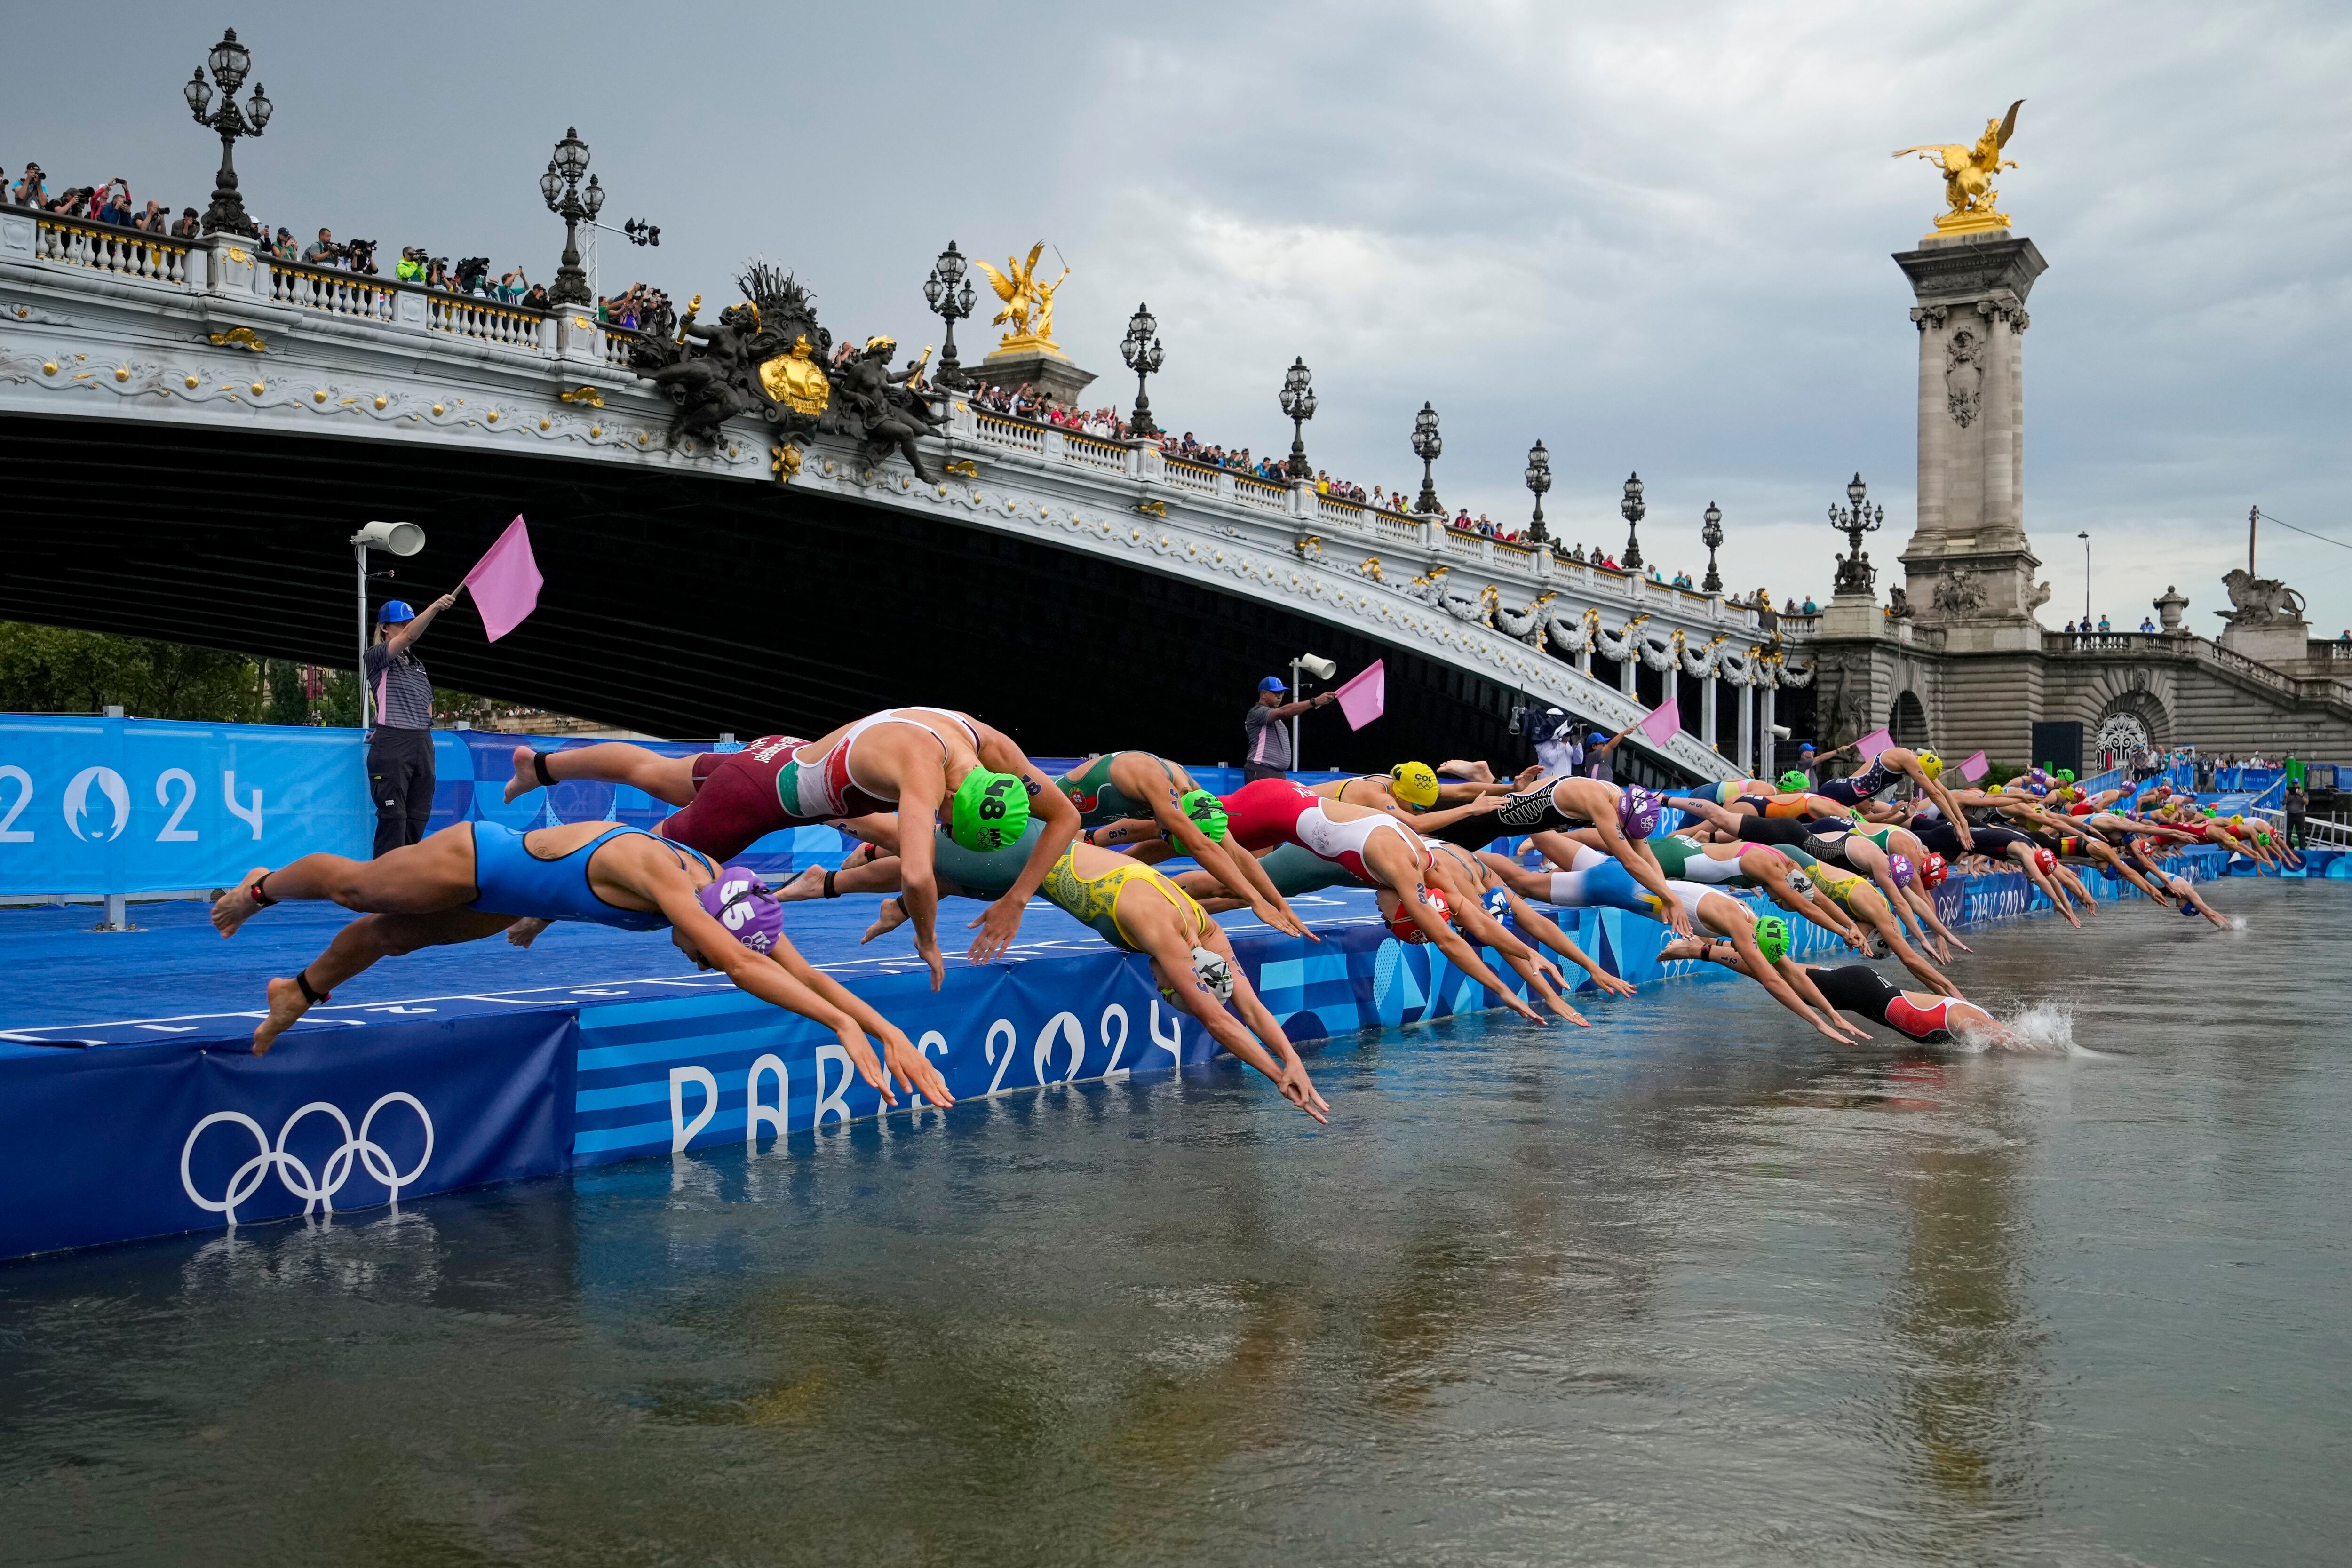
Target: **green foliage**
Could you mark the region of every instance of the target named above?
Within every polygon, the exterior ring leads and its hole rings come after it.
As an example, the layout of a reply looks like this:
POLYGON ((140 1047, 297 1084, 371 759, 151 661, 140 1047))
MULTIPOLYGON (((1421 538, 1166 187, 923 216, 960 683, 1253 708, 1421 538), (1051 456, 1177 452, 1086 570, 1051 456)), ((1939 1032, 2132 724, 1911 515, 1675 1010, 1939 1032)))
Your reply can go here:
POLYGON ((2003 784, 2031 771, 2027 765, 1991 763, 1984 778, 1979 781, 1977 787, 1989 788, 1996 784, 2003 784))
POLYGON ((20 623, 0 622, 0 711, 95 713, 114 703, 134 716, 207 721, 252 722, 262 718, 266 698, 258 663, 246 656, 142 639, 20 623))

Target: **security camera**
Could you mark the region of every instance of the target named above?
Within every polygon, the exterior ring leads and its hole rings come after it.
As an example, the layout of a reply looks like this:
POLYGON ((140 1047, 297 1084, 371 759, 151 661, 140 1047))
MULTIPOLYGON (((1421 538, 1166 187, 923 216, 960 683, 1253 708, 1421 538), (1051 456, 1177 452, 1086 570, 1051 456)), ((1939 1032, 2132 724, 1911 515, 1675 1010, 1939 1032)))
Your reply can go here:
POLYGON ((352 537, 351 542, 402 557, 414 556, 424 548, 425 542, 425 531, 412 521, 369 521, 352 537))
POLYGON ((1302 655, 1297 661, 1300 668, 1307 673, 1320 680, 1328 680, 1336 675, 1338 667, 1333 661, 1314 655, 1302 655))

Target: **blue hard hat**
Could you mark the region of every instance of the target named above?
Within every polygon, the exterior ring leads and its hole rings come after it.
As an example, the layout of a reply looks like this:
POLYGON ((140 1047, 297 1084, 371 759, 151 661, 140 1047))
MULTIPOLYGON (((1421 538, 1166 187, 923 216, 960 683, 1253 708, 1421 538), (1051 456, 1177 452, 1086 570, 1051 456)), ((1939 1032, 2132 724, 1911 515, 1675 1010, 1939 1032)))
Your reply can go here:
POLYGON ((1259 681, 1257 689, 1262 692, 1284 691, 1287 689, 1286 683, 1279 677, 1269 676, 1259 681))
POLYGON ((415 618, 414 611, 406 602, 395 599, 385 603, 380 609, 378 618, 380 624, 393 624, 404 623, 415 618))

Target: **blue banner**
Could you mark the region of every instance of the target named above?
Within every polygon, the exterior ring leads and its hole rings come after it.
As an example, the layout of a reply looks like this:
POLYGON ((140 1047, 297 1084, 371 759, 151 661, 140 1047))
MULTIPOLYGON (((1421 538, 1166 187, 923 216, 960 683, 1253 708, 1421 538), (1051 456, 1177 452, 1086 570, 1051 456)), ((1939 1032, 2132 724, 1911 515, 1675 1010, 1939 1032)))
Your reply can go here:
POLYGON ((0 1213, 0 1257, 296 1215, 320 1216, 482 1184, 563 1170, 571 1139, 571 1067, 578 1034, 570 1013, 550 1012, 348 1029, 326 1047, 259 1056, 167 1045, 101 1047, 10 1061, 0 1107, 0 1181, 12 1195, 0 1213))
POLYGON ((82 717, 9 716, 0 719, 0 894, 79 895, 193 889, 232 885, 249 868, 319 851, 366 857, 375 824, 364 779, 362 745, 357 731, 82 717))

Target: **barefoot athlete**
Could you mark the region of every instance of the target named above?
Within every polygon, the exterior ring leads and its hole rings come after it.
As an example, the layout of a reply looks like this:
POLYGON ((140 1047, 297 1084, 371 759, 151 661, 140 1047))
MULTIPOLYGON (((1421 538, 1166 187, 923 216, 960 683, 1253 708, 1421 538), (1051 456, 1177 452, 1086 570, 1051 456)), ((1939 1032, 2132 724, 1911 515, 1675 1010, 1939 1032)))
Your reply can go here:
MULTIPOLYGON (((1254 991, 1224 932, 1194 900, 1155 869, 1125 856, 1078 841, 1066 849, 1040 889, 1049 900, 1087 925, 1119 952, 1144 954, 1160 990, 1198 1019, 1222 1047, 1269 1078, 1286 1100, 1320 1122, 1328 1121, 1328 1104, 1314 1088, 1293 1044, 1254 991), (1224 1009, 1227 1001, 1240 1013, 1239 1022, 1224 1009)), ((968 850, 943 833, 934 834, 934 870, 941 894, 983 900, 1000 899, 1017 880, 1042 826, 1033 823, 1016 844, 987 853, 968 850)), ((887 854, 833 875, 819 893, 799 879, 793 885, 796 897, 835 897, 845 892, 899 892, 900 858, 887 854)), ((908 920, 902 896, 884 900, 877 920, 861 940, 869 942, 908 920)), ((852 829, 883 850, 894 848, 898 826, 892 819, 869 816, 852 829)))
MULTIPOLYGON (((1949 1043, 1958 1040, 1993 1044, 2006 1039, 2007 1032, 1986 1010, 1959 997, 1901 991, 1867 965, 1804 966, 1804 974, 1833 1007, 1881 1024, 1919 1043, 1949 1043)), ((1697 939, 1672 942, 1660 954, 1661 959, 1705 959, 1754 977, 1742 954, 1727 945, 1697 939)))
POLYGON ((1963 850, 1972 848, 1969 825, 1940 781, 1945 764, 1933 751, 1915 752, 1900 746, 1888 746, 1860 773, 1847 777, 1823 781, 1814 792, 1846 806, 1855 806, 1907 776, 1919 792, 1934 801, 1951 821, 1963 850))
POLYGON ((1055 782, 1078 812, 1082 826, 1090 829, 1118 822, 1148 820, 1262 921, 1285 934, 1307 935, 1307 930, 1258 865, 1255 857, 1226 845, 1226 814, 1211 793, 1199 787, 1189 772, 1146 751, 1129 750, 1093 755, 1055 782))
POLYGON ((852 992, 811 965, 783 939, 777 903, 753 875, 739 867, 724 870, 709 858, 640 829, 603 823, 570 824, 522 833, 480 821, 457 824, 368 863, 313 853, 275 870, 258 867, 214 905, 210 919, 226 938, 259 910, 282 901, 328 900, 363 915, 340 931, 324 953, 290 977, 268 982, 267 1016, 253 1036, 256 1054, 266 1053, 277 1037, 341 984, 385 957, 487 938, 526 916, 584 921, 630 931, 671 930, 673 942, 699 966, 721 970, 741 990, 830 1028, 886 1104, 897 1101, 866 1035, 881 1039, 891 1074, 938 1106, 951 1103, 942 1079, 903 1034, 852 992))
POLYGON ((1483 848, 1499 836, 1501 829, 1488 819, 1506 794, 1532 784, 1539 775, 1531 768, 1521 774, 1517 784, 1443 779, 1424 763, 1404 763, 1394 767, 1387 776, 1369 775, 1329 781, 1310 786, 1314 794, 1347 804, 1386 811, 1406 822, 1417 834, 1472 849, 1483 848))
POLYGON ((1637 785, 1620 786, 1599 779, 1570 776, 1539 782, 1534 788, 1507 795, 1496 814, 1498 826, 1513 834, 1532 834, 1592 828, 1598 848, 1615 858, 1635 882, 1659 899, 1663 917, 1678 934, 1691 934, 1690 918, 1680 901, 1668 891, 1665 877, 1644 843, 1659 823, 1660 796, 1637 785))
POLYGON ((1664 923, 1663 909, 1669 903, 1682 910, 1702 940, 1712 931, 1757 961, 1748 973, 1785 1007, 1834 1042, 1847 1044, 1846 1026, 1823 999, 1811 992, 1799 967, 1787 956, 1791 935, 1787 921, 1776 914, 1757 918, 1740 900, 1696 883, 1670 881, 1665 900, 1634 883, 1625 867, 1588 845, 1570 841, 1566 847, 1573 850, 1569 870, 1547 875, 1519 870, 1520 876, 1505 875, 1526 894, 1563 908, 1613 908, 1664 923))
MULTIPOLYGON (((1499 925, 1507 916, 1512 930, 1526 933, 1585 971, 1602 993, 1630 996, 1636 994, 1635 986, 1607 972, 1568 936, 1559 921, 1532 909, 1496 868, 1510 863, 1507 858, 1425 838, 1437 855, 1440 866, 1450 861, 1465 887, 1476 889, 1486 912, 1499 925)), ((1570 987, 1563 982, 1560 988, 1564 994, 1570 987)))
MULTIPOLYGON (((543 784, 583 779, 633 786, 681 809, 660 825, 661 835, 727 862, 768 832, 875 813, 911 812, 919 822, 942 812, 955 841, 983 851, 1021 838, 1033 807, 1045 824, 1020 879, 976 921, 970 961, 982 964, 1002 952, 1016 936, 1025 903, 1079 829, 1077 812, 1006 736, 955 710, 913 707, 883 710, 845 725, 813 742, 768 735, 740 751, 671 758, 621 742, 543 752, 519 744, 505 797, 510 801, 543 784)), ((901 869, 918 950, 930 967, 935 991, 944 973, 935 934, 936 896, 931 875, 931 835, 910 834, 901 869)))
MULTIPOLYGON (((1813 858, 1869 878, 1905 928, 1922 947, 1930 946, 1929 926, 1948 942, 1951 935, 1936 916, 1931 900, 1910 890, 1916 866, 1925 860, 1927 850, 1905 832, 1905 850, 1916 849, 1916 857, 1890 847, 1890 827, 1864 829, 1840 807, 1834 819, 1815 819, 1801 824, 1802 833, 1791 833, 1787 826, 1762 826, 1756 836, 1778 846, 1802 849, 1813 858)), ((1699 798, 1675 797, 1668 802, 1706 819, 1715 829, 1738 834, 1744 842, 1757 818, 1699 798)), ((1949 962, 1948 951, 1938 956, 1949 962)), ((1780 820, 1767 817, 1767 826, 1780 820)))
POLYGON ((1791 858, 1774 846, 1740 843, 1704 844, 1685 836, 1673 835, 1651 838, 1648 845, 1669 879, 1710 886, 1756 887, 1762 889, 1780 905, 1828 930, 1858 950, 1866 946, 1861 930, 1791 858))

